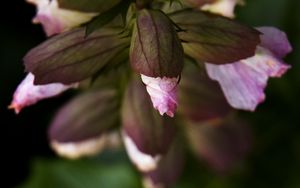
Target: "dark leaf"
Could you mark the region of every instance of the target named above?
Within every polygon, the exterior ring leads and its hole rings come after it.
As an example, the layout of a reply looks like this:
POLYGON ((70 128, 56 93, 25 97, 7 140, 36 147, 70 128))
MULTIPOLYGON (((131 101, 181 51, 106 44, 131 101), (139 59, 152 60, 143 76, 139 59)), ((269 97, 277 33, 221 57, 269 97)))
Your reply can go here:
POLYGON ((73 100, 65 106, 59 111, 51 125, 49 132, 50 140, 55 141, 62 143, 69 142, 78 142, 86 140, 97 137, 103 133, 110 130, 115 127, 118 123, 119 115, 119 102, 116 91, 112 89, 107 89, 103 88, 102 90, 89 92, 78 97, 73 100))
POLYGON ((175 30, 172 23, 167 16, 163 13, 159 11, 155 10, 145 10, 145 9, 138 12, 137 21, 134 30, 132 38, 130 56, 131 64, 134 70, 139 73, 147 76, 154 77, 177 77, 181 73, 183 65, 183 50, 175 30))
MULTIPOLYGON (((182 172, 184 165, 185 155, 181 141, 181 140, 177 139, 175 142, 175 139, 172 145, 166 155, 162 156, 161 160, 159 161, 157 169, 154 170, 145 174, 144 174, 146 181, 143 181, 147 184, 154 185, 153 187, 159 186, 160 185, 164 185, 164 187, 169 187, 175 184, 182 172)), ((150 186, 144 186, 147 187, 152 187, 150 186)))
POLYGON ((215 64, 219 64, 232 63, 238 60, 250 57, 254 55, 257 46, 260 42, 259 35, 260 33, 254 29, 224 17, 199 11, 195 11, 190 9, 187 9, 170 14, 170 18, 184 31, 178 33, 181 40, 186 54, 199 61, 207 62, 215 64))
POLYGON ((233 168, 238 162, 244 158, 249 151, 252 143, 251 131, 245 123, 233 118, 234 119, 223 121, 209 121, 204 124, 196 123, 190 123, 186 126, 189 139, 192 147, 196 154, 200 159, 204 159, 208 164, 212 168, 218 172, 223 173, 227 172, 233 168))
POLYGON ((125 95, 123 104, 122 113, 123 129, 127 134, 134 142, 140 151, 147 154, 154 156, 158 154, 166 153, 173 139, 175 128, 175 123, 173 119, 166 116, 160 116, 158 112, 154 110, 149 96, 146 91, 145 87, 140 80, 136 78, 131 82, 125 95))
POLYGON ((186 62, 185 67, 182 74, 181 81, 179 85, 179 94, 178 92, 179 100, 179 105, 178 109, 179 113, 183 114, 185 118, 195 121, 205 121, 217 118, 221 118, 227 115, 232 109, 228 104, 225 98, 221 89, 216 82, 212 81, 208 76, 205 71, 205 66, 198 67, 190 62, 186 62))
POLYGON ((108 10, 123 0, 108 0, 110 1, 104 0, 57 0, 60 8, 74 10, 82 12, 97 12, 101 13, 106 11, 108 10))
POLYGON ((111 22, 111 21, 119 15, 123 16, 127 14, 126 13, 130 4, 130 1, 126 0, 123 0, 115 6, 108 10, 102 13, 98 16, 94 18, 91 22, 87 24, 86 29, 86 35, 88 35, 95 31, 96 30, 111 22))
POLYGON ((206 4, 213 3, 219 0, 182 0, 183 3, 188 5, 194 7, 198 8, 206 4))
POLYGON ((68 84, 83 80, 93 75, 106 65, 111 62, 114 57, 123 51, 128 49, 129 45, 129 38, 119 34, 121 30, 115 29, 101 29, 87 37, 85 37, 85 29, 81 28, 58 35, 52 38, 33 49, 26 55, 24 59, 26 71, 31 72, 35 75, 35 84, 45 84, 57 82, 68 84))

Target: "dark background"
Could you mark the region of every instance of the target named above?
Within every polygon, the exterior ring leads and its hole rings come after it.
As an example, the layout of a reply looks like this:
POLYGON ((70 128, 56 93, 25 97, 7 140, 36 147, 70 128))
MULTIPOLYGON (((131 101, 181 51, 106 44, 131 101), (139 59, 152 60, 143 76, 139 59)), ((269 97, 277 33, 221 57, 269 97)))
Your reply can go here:
MULTIPOLYGON (((300 92, 300 17, 299 13, 300 5, 300 0, 247 0, 247 6, 238 8, 237 18, 242 21, 252 26, 275 26, 287 32, 294 49, 293 53, 287 57, 286 62, 292 65, 292 69, 281 79, 272 79, 266 92, 268 100, 254 113, 241 112, 241 116, 249 121, 254 130, 254 149, 246 160, 244 170, 238 171, 227 177, 219 177, 204 167, 195 165, 192 158, 188 163, 188 167, 178 187, 206 187, 210 188, 239 187, 276 187, 295 188, 300 187, 300 92)), ((60 165, 64 169, 72 169, 71 165, 76 165, 56 158, 49 148, 46 131, 49 122, 53 114, 61 104, 67 100, 69 93, 65 94, 61 97, 43 101, 34 106, 24 110, 20 115, 16 116, 12 111, 8 111, 7 107, 12 99, 12 95, 16 87, 25 75, 22 64, 22 58, 26 52, 44 40, 45 36, 40 26, 31 25, 31 20, 35 13, 35 8, 21 0, 2 2, 0 40, 0 95, 1 163, 1 176, 0 187, 14 187, 26 181, 30 182, 38 174, 48 173, 50 168, 56 176, 56 166, 60 165)), ((120 173, 132 172, 132 168, 118 167, 120 173)), ((131 178, 126 176, 126 181, 136 181, 136 175, 134 171, 131 178)), ((66 183, 64 187, 76 187, 66 183)), ((80 166, 85 170, 85 162, 80 166)), ((120 164, 127 163, 127 159, 120 164)), ((106 174, 109 178, 109 169, 106 174)), ((91 183, 91 187, 97 187, 91 183)))

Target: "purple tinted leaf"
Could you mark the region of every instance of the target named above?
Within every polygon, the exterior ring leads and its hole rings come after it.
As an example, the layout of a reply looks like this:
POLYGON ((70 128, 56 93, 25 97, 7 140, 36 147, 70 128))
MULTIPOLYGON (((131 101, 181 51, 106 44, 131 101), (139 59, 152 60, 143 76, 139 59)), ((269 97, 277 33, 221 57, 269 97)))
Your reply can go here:
POLYGON ((179 87, 179 113, 183 114, 187 118, 194 121, 205 121, 216 118, 221 118, 227 115, 231 110, 230 106, 228 105, 222 91, 216 82, 212 81, 208 76, 205 71, 204 67, 197 67, 191 64, 191 62, 186 62, 185 67, 182 74, 182 78, 179 87))
POLYGON ((178 179, 180 176, 183 169, 184 165, 185 154, 183 150, 183 146, 180 144, 179 139, 175 141, 174 141, 168 152, 163 156, 162 157, 158 164, 158 165, 157 169, 152 171, 145 174, 145 184, 155 185, 153 187, 160 185, 164 185, 164 187, 169 187, 175 184, 178 179))
POLYGON ((188 137, 195 152, 198 157, 205 160, 209 166, 218 172, 224 173, 232 169, 236 164, 242 160, 249 151, 251 146, 252 141, 251 132, 248 126, 235 119, 227 122, 221 121, 211 121, 204 124, 194 123, 188 123, 187 129, 188 137))
POLYGON ((231 63, 254 55, 257 46, 260 42, 259 35, 260 33, 254 29, 224 17, 199 11, 195 11, 188 9, 187 9, 170 14, 170 18, 184 31, 179 32, 179 37, 183 42, 182 44, 186 54, 199 61, 208 62, 214 64, 222 64, 231 63))
POLYGON ((125 96, 122 110, 122 114, 123 128, 126 133, 133 141, 136 145, 138 149, 142 152, 153 156, 167 152, 172 141, 174 136, 175 126, 174 120, 166 116, 161 116, 153 109, 151 101, 149 96, 146 91, 146 88, 138 78, 135 78, 129 86, 125 96))
POLYGON ((172 23, 167 16, 163 13, 159 11, 155 10, 145 10, 145 9, 138 12, 137 21, 134 30, 131 43, 130 57, 132 68, 137 72, 144 75, 151 77, 177 77, 181 73, 183 65, 183 51, 182 47, 172 23))
POLYGON ((60 110, 56 116, 50 127, 49 134, 50 140, 55 141, 62 143, 67 142, 78 142, 86 140, 97 137, 103 133, 113 128, 117 125, 119 116, 119 101, 115 98, 117 98, 117 94, 115 90, 111 89, 102 89, 101 91, 97 91, 89 92, 78 97, 74 99, 60 110))
POLYGON ((31 50, 24 58, 26 71, 31 72, 35 75, 35 84, 45 84, 58 82, 68 84, 88 78, 96 73, 107 64, 111 62, 115 56, 128 48, 129 44, 129 38, 119 35, 120 30, 114 29, 104 29, 95 31, 95 32, 87 37, 85 37, 85 29, 81 28, 82 29, 76 29, 51 38, 37 47, 31 50))

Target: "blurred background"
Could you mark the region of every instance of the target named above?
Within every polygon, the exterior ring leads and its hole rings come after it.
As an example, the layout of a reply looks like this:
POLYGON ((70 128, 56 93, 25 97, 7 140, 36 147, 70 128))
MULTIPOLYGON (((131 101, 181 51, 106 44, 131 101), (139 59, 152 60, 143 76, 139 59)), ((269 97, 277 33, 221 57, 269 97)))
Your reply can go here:
MULTIPOLYGON (((141 187, 138 174, 130 164, 125 152, 106 152, 95 158, 76 161, 69 161, 58 158, 51 150, 48 145, 47 134, 47 127, 54 112, 67 100, 70 93, 66 93, 61 97, 43 101, 32 107, 25 109, 18 117, 11 111, 7 110, 15 88, 25 75, 23 71, 22 58, 26 52, 44 40, 45 36, 40 26, 31 25, 31 19, 35 13, 35 8, 21 0, 5 1, 2 7, 1 15, 0 46, 0 86, 1 162, 1 178, 0 187, 41 188, 92 188, 96 187, 107 188, 130 188, 141 187)), ((267 99, 265 103, 261 105, 255 113, 240 112, 240 116, 246 119, 254 130, 254 142, 253 149, 243 163, 243 168, 239 168, 227 176, 221 176, 214 173, 208 168, 195 161, 191 156, 187 162, 187 166, 182 177, 176 187, 199 188, 246 188, 261 187, 296 188, 300 187, 300 74, 300 18, 299 14, 300 0, 248 0, 246 6, 237 8, 237 19, 252 26, 275 26, 285 31, 288 35, 294 49, 293 53, 286 58, 286 62, 292 65, 292 69, 281 79, 272 79, 266 91, 267 99)))

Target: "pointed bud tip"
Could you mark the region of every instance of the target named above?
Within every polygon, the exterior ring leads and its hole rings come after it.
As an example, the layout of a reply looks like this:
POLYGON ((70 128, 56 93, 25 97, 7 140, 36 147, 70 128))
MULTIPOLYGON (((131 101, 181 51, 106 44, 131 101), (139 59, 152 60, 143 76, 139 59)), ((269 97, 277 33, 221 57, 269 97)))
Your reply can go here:
POLYGON ((18 115, 21 111, 23 107, 20 106, 12 102, 7 108, 10 110, 14 110, 16 112, 14 113, 18 115))

